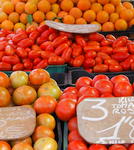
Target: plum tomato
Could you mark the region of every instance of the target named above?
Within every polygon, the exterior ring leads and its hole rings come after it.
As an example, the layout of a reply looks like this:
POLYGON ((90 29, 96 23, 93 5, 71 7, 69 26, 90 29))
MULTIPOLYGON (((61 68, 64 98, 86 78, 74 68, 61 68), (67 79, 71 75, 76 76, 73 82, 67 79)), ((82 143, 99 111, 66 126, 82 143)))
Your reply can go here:
POLYGON ((77 117, 75 117, 71 118, 68 122, 68 130, 71 131, 78 129, 77 117))
POLYGON ((88 150, 87 145, 86 147, 86 143, 85 145, 82 141, 80 141, 76 140, 78 141, 73 141, 69 143, 68 148, 68 150, 88 150))

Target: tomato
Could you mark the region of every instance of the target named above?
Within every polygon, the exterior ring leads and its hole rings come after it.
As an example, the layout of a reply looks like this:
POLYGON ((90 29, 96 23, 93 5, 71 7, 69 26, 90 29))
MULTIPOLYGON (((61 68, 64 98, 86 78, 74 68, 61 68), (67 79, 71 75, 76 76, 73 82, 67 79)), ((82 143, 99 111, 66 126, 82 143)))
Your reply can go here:
POLYGON ((53 139, 49 137, 45 137, 47 138, 41 138, 35 142, 34 146, 34 150, 43 150, 41 149, 48 150, 57 150, 58 148, 58 146, 57 142, 53 139))
POLYGON ((76 110, 76 103, 70 99, 65 99, 61 101, 59 101, 58 105, 57 103, 56 112, 55 110, 56 114, 60 120, 67 121, 71 119, 71 118, 75 116, 76 110))
POLYGON ((84 100, 88 98, 89 98, 91 97, 87 95, 84 95, 80 96, 77 102, 77 104, 78 104, 84 100))
POLYGON ((100 42, 101 41, 105 39, 104 35, 97 33, 92 33, 90 34, 89 35, 89 40, 96 41, 100 42))
POLYGON ((132 96, 133 92, 133 89, 131 84, 125 81, 121 81, 123 82, 119 82, 115 84, 113 90, 113 94, 117 97, 128 96, 132 96))
POLYGON ((13 150, 23 150, 24 149, 29 150, 33 150, 32 146, 26 143, 18 143, 14 145, 12 149, 13 150))
POLYGON ((99 91, 93 87, 87 86, 83 87, 82 86, 79 90, 78 95, 80 97, 84 95, 84 96, 93 97, 99 97, 99 91))
POLYGON ((34 85, 41 85, 42 84, 50 81, 50 76, 48 72, 46 70, 42 69, 34 69, 34 70, 30 72, 29 77, 30 83, 34 85))
POLYGON ((55 110, 57 103, 56 99, 54 97, 50 96, 41 96, 35 101, 34 106, 34 108, 37 114, 38 112, 38 114, 45 113, 53 113, 55 110))
POLYGON ((68 92, 71 93, 77 94, 78 92, 78 90, 74 87, 68 87, 64 89, 64 93, 67 93, 65 92, 69 93, 68 92))
POLYGON ((107 46, 112 45, 113 41, 114 40, 107 39, 105 39, 101 41, 101 46, 107 46))
POLYGON ((68 130, 71 131, 78 129, 77 117, 75 117, 71 118, 68 122, 68 130))
POLYGON ((11 56, 15 54, 15 51, 12 46, 8 45, 5 47, 5 54, 9 56, 11 56))
POLYGON ((113 48, 113 53, 122 52, 126 52, 127 53, 128 52, 128 48, 126 47, 118 47, 114 49, 113 48))
POLYGON ((74 141, 70 142, 68 146, 68 150, 88 150, 87 145, 86 147, 86 143, 85 145, 82 141, 74 141))
POLYGON ((112 54, 113 50, 113 48, 108 46, 104 46, 100 48, 100 51, 107 54, 112 54))
POLYGON ((6 88, 2 87, 0 87, 0 107, 4 107, 9 105, 11 101, 11 97, 9 92, 6 88))
POLYGON ((86 68, 90 68, 94 66, 95 64, 95 60, 91 58, 87 58, 84 60, 83 67, 86 68))
POLYGON ((113 77, 112 76, 111 80, 113 84, 115 84, 121 82, 126 82, 124 81, 129 82, 129 78, 127 76, 123 75, 118 75, 113 77))
POLYGON ((98 64, 102 64, 103 63, 103 59, 100 57, 96 57, 95 60, 96 66, 98 64))
POLYGON ((95 51, 88 51, 85 55, 86 58, 95 58, 97 54, 95 51))
POLYGON ((111 56, 113 60, 114 59, 118 61, 123 61, 128 58, 130 54, 125 52, 118 52, 116 53, 111 56))
POLYGON ((32 138, 34 142, 41 138, 49 137, 54 139, 55 137, 55 135, 53 131, 47 127, 42 125, 41 126, 37 126, 35 129, 34 134, 33 132, 32 138))
POLYGON ((105 93, 100 96, 102 97, 115 97, 110 93, 105 93))
POLYGON ((84 142, 84 140, 80 135, 77 129, 72 131, 71 131, 68 136, 68 141, 70 142, 78 140, 84 142))
POLYGON ((43 113, 43 114, 38 115, 36 119, 37 120, 37 124, 38 126, 41 125, 45 126, 52 130, 55 128, 56 124, 55 118, 51 115, 47 113, 43 113))
POLYGON ((59 100, 62 100, 66 98, 73 99, 76 103, 77 99, 77 94, 72 93, 68 92, 64 93, 60 96, 59 100))
POLYGON ((111 34, 107 34, 109 35, 106 35, 106 39, 112 40, 113 41, 117 39, 111 34))
POLYGON ((9 87, 10 83, 10 80, 8 76, 6 76, 8 75, 2 72, 0 72, 0 87, 5 87, 5 88, 9 87))
POLYGON ((13 96, 13 102, 17 105, 25 105, 33 103, 36 99, 37 98, 37 94, 34 88, 31 87, 26 85, 22 85, 24 86, 19 87, 14 91, 13 96))
POLYGON ((79 45, 75 45, 73 46, 72 57, 74 58, 82 54, 82 47, 79 45))
POLYGON ((73 61, 73 66, 76 67, 81 67, 84 61, 84 56, 82 55, 80 55, 76 57, 73 61))
POLYGON ((130 145, 131 146, 127 149, 130 150, 134 150, 134 144, 130 145))
POLYGON ((6 142, 4 141, 0 141, 0 149, 3 150, 11 150, 11 149, 10 145, 6 142))
POLYGON ((101 74, 100 75, 96 75, 93 79, 92 86, 94 86, 97 81, 103 79, 110 80, 108 76, 101 74))
POLYGON ((81 77, 78 79, 77 80, 75 84, 77 89, 79 89, 84 86, 90 86, 92 83, 92 79, 89 77, 81 77))
POLYGON ((119 65, 118 61, 117 61, 113 59, 107 59, 103 62, 107 65, 119 65))
POLYGON ((134 63, 131 63, 131 70, 134 71, 134 63))
POLYGON ((108 79, 100 79, 102 80, 97 80, 99 81, 95 82, 94 86, 101 94, 108 93, 112 93, 113 87, 113 86, 112 82, 107 80, 108 79))
POLYGON ((115 144, 111 146, 110 145, 109 150, 127 150, 127 148, 125 146, 117 144, 115 144))
POLYGON ((96 41, 88 41, 87 44, 89 46, 96 46, 94 45, 99 46, 100 46, 100 43, 96 41))
POLYGON ((21 86, 29 84, 28 83, 28 74, 26 72, 22 71, 17 71, 13 72, 10 76, 10 80, 13 88, 17 88, 21 86))
POLYGON ((112 72, 119 72, 123 71, 123 69, 121 65, 110 65, 109 67, 109 71, 112 72))
POLYGON ((97 56, 102 58, 103 60, 110 59, 110 56, 107 54, 103 52, 99 52, 98 51, 97 56))
POLYGON ((113 43, 113 48, 119 47, 126 46, 128 39, 128 37, 126 36, 120 36, 122 37, 118 37, 113 43))
POLYGON ((107 72, 108 70, 108 66, 104 64, 99 64, 95 66, 94 65, 93 71, 97 73, 107 72))
POLYGON ((92 144, 89 148, 88 150, 107 150, 106 146, 104 145, 96 144, 92 144))

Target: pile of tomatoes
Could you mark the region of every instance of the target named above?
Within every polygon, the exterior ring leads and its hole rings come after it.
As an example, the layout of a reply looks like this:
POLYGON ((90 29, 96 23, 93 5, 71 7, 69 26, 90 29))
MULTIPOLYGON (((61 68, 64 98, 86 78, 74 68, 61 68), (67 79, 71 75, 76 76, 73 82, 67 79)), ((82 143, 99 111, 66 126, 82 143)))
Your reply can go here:
POLYGON ((77 104, 78 104, 86 98, 103 97, 122 97, 133 96, 134 88, 134 84, 132 85, 129 81, 128 77, 124 75, 120 75, 114 76, 110 80, 108 76, 99 74, 101 75, 97 75, 92 79, 88 77, 80 77, 76 82, 75 87, 68 87, 64 90, 62 95, 60 97, 55 111, 58 118, 64 121, 68 121, 68 127, 69 131, 68 138, 68 150, 134 150, 134 145, 127 145, 129 146, 123 145, 117 145, 119 144, 109 146, 94 144, 89 146, 80 135, 78 129, 77 119, 76 114, 76 110, 77 104))
POLYGON ((49 27, 45 25, 43 25, 37 28, 29 28, 25 31, 19 29, 15 32, 3 30, 0 31, 0 70, 14 70, 12 71, 21 70, 30 70, 40 68, 45 68, 49 65, 58 65, 69 64, 70 66, 79 67, 83 66, 87 71, 92 72, 116 72, 130 70, 134 70, 134 42, 129 40, 127 36, 123 36, 116 39, 114 36, 110 35, 104 36, 98 33, 95 33, 83 35, 67 33, 58 31, 49 27))
POLYGON ((32 71, 31 71, 29 75, 25 72, 21 71, 16 71, 12 73, 9 78, 5 73, 1 72, 0 73, 0 107, 18 106, 22 106, 29 107, 34 109, 37 115, 36 121, 37 119, 36 127, 31 137, 28 137, 24 139, 11 141, 5 142, 7 141, 0 141, 0 150, 44 150, 42 149, 49 150, 57 150, 58 145, 55 139, 55 135, 54 131, 56 124, 56 123, 55 119, 51 113, 54 113, 57 105, 57 100, 60 96, 62 92, 55 81, 54 80, 50 78, 50 76, 48 72, 42 69, 36 69, 32 71))

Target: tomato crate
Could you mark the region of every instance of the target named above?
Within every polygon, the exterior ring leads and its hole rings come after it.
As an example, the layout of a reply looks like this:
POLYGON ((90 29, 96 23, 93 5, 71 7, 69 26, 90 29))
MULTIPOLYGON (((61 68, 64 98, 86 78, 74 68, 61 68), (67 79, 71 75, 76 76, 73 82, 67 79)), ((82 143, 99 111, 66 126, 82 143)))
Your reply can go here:
POLYGON ((63 125, 63 150, 67 150, 68 142, 68 129, 67 122, 64 122, 63 125))
POLYGON ((85 76, 87 77, 94 78, 96 75, 101 74, 107 75, 110 79, 111 78, 117 75, 122 75, 120 74, 127 76, 132 84, 134 81, 134 71, 120 72, 110 73, 112 72, 102 73, 88 73, 87 71, 83 70, 72 70, 74 71, 69 71, 68 76, 68 82, 69 84, 74 86, 78 78, 85 76))

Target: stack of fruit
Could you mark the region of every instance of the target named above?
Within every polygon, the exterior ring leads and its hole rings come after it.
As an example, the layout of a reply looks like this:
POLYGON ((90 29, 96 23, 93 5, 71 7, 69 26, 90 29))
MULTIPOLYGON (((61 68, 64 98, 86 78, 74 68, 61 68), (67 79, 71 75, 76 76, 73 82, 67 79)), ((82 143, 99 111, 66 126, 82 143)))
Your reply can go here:
POLYGON ((10 0, 12 1, 5 0, 1 0, 1 5, 0 3, 1 8, 0 17, 1 28, 11 30, 13 29, 16 30, 19 28, 25 29, 26 28, 31 24, 35 25, 33 26, 38 26, 38 24, 44 24, 44 19, 50 20, 54 20, 60 22, 60 21, 67 24, 99 24, 100 26, 100 30, 105 31, 121 30, 125 30, 134 25, 134 10, 133 5, 129 2, 127 2, 121 3, 121 0, 27 0, 29 1, 21 0, 10 0))
POLYGON ((8 77, 5 73, 1 72, 0 73, 0 107, 5 107, 18 105, 20 106, 24 106, 33 108, 36 112, 37 116, 37 125, 34 132, 32 136, 21 140, 12 141, 8 141, 11 145, 4 141, 0 141, 0 149, 3 150, 10 150, 13 145, 12 150, 44 150, 42 149, 49 150, 57 150, 58 145, 56 141, 54 140, 55 136, 54 131, 53 131, 56 125, 56 123, 55 118, 51 115, 55 110, 57 103, 56 99, 57 100, 61 94, 62 93, 57 84, 53 79, 51 79, 49 74, 47 71, 40 69, 36 69, 38 70, 33 70, 28 76, 25 72, 21 71, 17 71, 12 73, 10 77, 8 77), (34 148, 32 148, 32 143, 34 146, 34 148))
POLYGON ((69 87, 64 90, 62 95, 61 95, 55 111, 57 116, 62 120, 64 121, 68 121, 68 127, 69 131, 68 138, 68 150, 134 150, 134 144, 126 145, 121 145, 117 144, 113 145, 106 145, 94 144, 90 145, 81 137, 79 133, 78 128, 76 113, 76 108, 78 104, 82 101, 87 98, 100 97, 123 97, 132 96, 134 92, 134 83, 132 86, 129 81, 128 77, 123 75, 114 76, 113 78, 109 79, 109 77, 105 75, 97 75, 92 79, 88 77, 80 77, 76 82, 75 87, 69 87))
POLYGON ((19 30, 15 33, 13 32, 9 32, 5 30, 0 31, 0 70, 14 70, 12 71, 21 70, 30 70, 40 68, 44 68, 50 65, 58 65, 69 64, 70 66, 79 67, 83 66, 87 71, 92 72, 116 72, 123 71, 134 70, 134 41, 129 40, 127 36, 123 36, 116 39, 114 36, 110 35, 104 36, 98 33, 94 33, 85 35, 78 35, 80 34, 75 35, 70 33, 60 32, 54 29, 48 28, 48 26, 43 25, 37 28, 30 28, 27 31, 19 30))

